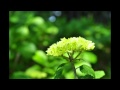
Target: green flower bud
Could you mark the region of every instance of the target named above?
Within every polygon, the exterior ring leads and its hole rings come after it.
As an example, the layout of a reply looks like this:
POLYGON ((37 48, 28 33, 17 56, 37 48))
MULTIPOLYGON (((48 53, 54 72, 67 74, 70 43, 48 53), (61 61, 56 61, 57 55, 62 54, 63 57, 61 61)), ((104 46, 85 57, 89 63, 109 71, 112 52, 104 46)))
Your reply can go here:
POLYGON ((63 38, 58 42, 50 46, 46 52, 47 52, 47 55, 60 56, 64 54, 64 53, 76 51, 81 51, 79 52, 83 51, 88 50, 93 50, 95 47, 95 43, 91 42, 93 41, 87 40, 85 38, 79 37, 73 37, 66 39, 65 37, 63 38))

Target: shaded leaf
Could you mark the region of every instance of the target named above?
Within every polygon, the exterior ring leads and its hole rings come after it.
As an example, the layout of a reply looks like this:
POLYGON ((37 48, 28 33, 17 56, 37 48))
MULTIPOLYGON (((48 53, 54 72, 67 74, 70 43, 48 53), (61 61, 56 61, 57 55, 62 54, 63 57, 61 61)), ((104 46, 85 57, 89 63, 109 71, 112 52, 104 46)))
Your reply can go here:
POLYGON ((84 73, 92 76, 95 77, 95 75, 94 70, 90 67, 86 65, 83 65, 80 67, 80 71, 84 73))
POLYGON ((27 76, 24 72, 20 71, 15 71, 17 72, 14 72, 11 78, 14 79, 31 79, 31 77, 27 76))
POLYGON ((66 63, 63 63, 61 64, 56 68, 58 69, 64 66, 66 63))
POLYGON ((57 69, 54 79, 60 79, 58 78, 62 77, 62 73, 63 69, 62 68, 58 70, 57 69))
POLYGON ((79 79, 94 79, 94 77, 90 75, 86 74, 88 75, 82 76, 78 76, 79 79))

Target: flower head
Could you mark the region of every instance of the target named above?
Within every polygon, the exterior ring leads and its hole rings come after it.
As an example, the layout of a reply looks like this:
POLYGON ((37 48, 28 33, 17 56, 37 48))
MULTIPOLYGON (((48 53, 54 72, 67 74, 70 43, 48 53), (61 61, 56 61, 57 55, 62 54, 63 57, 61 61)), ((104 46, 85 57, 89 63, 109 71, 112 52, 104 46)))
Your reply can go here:
POLYGON ((93 41, 87 40, 85 38, 79 37, 72 37, 67 39, 65 38, 60 38, 62 39, 58 42, 50 46, 46 52, 47 52, 47 55, 59 56, 64 55, 62 54, 69 52, 78 51, 93 50, 95 47, 95 43, 91 42, 93 41))

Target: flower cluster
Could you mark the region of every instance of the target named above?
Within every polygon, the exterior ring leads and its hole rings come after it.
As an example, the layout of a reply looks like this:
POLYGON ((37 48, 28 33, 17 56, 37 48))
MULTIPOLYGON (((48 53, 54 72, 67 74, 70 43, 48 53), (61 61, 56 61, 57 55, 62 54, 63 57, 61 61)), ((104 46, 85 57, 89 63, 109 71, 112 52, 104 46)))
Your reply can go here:
POLYGON ((47 52, 47 55, 60 56, 64 54, 64 53, 76 51, 92 50, 95 48, 95 43, 91 42, 93 41, 87 40, 85 38, 79 37, 72 37, 67 39, 66 38, 62 38, 61 41, 58 42, 50 46, 46 52, 47 52))

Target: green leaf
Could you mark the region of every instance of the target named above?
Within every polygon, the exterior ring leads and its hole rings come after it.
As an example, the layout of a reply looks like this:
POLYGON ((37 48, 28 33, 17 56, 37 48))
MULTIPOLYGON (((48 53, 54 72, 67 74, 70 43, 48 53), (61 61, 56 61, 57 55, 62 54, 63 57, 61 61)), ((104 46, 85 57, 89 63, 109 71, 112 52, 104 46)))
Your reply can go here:
POLYGON ((58 79, 62 77, 62 73, 63 69, 62 68, 58 70, 57 69, 54 79, 58 79))
POLYGON ((38 79, 47 77, 47 73, 46 72, 42 72, 41 69, 42 68, 38 65, 34 65, 31 67, 26 69, 25 74, 30 77, 33 78, 38 79))
POLYGON ((45 53, 41 50, 38 50, 34 53, 36 54, 32 57, 33 61, 37 62, 39 64, 47 66, 48 62, 47 61, 47 57, 45 53))
POLYGON ((99 71, 95 71, 95 79, 99 79, 103 77, 105 74, 105 72, 101 70, 99 71))
POLYGON ((57 71, 56 71, 54 79, 57 79, 62 77, 62 73, 63 69, 62 67, 67 63, 63 63, 61 64, 57 67, 57 71))
POLYGON ((90 63, 95 64, 97 61, 97 57, 94 53, 90 52, 84 52, 80 55, 82 55, 82 59, 89 62, 90 63))
POLYGON ((17 71, 13 73, 11 78, 14 79, 31 79, 31 77, 27 76, 24 72, 20 71, 17 71))
POLYGON ((75 63, 76 68, 77 67, 79 67, 83 65, 86 65, 91 67, 91 64, 84 60, 81 60, 75 63))
POLYGON ((58 33, 58 28, 54 26, 50 26, 52 27, 47 28, 46 31, 48 34, 53 34, 54 35, 58 33))
POLYGON ((64 66, 66 63, 63 63, 61 64, 56 68, 58 69, 64 66))
POLYGON ((34 54, 37 49, 36 45, 33 43, 27 42, 23 42, 22 45, 21 44, 18 48, 18 52, 25 58, 31 58, 33 54, 34 54))
POLYGON ((29 30, 27 26, 22 26, 20 27, 16 30, 16 34, 20 36, 24 37, 29 35, 29 30))
POLYGON ((80 68, 80 70, 81 72, 92 76, 95 77, 95 73, 93 69, 87 65, 82 65, 80 68))

